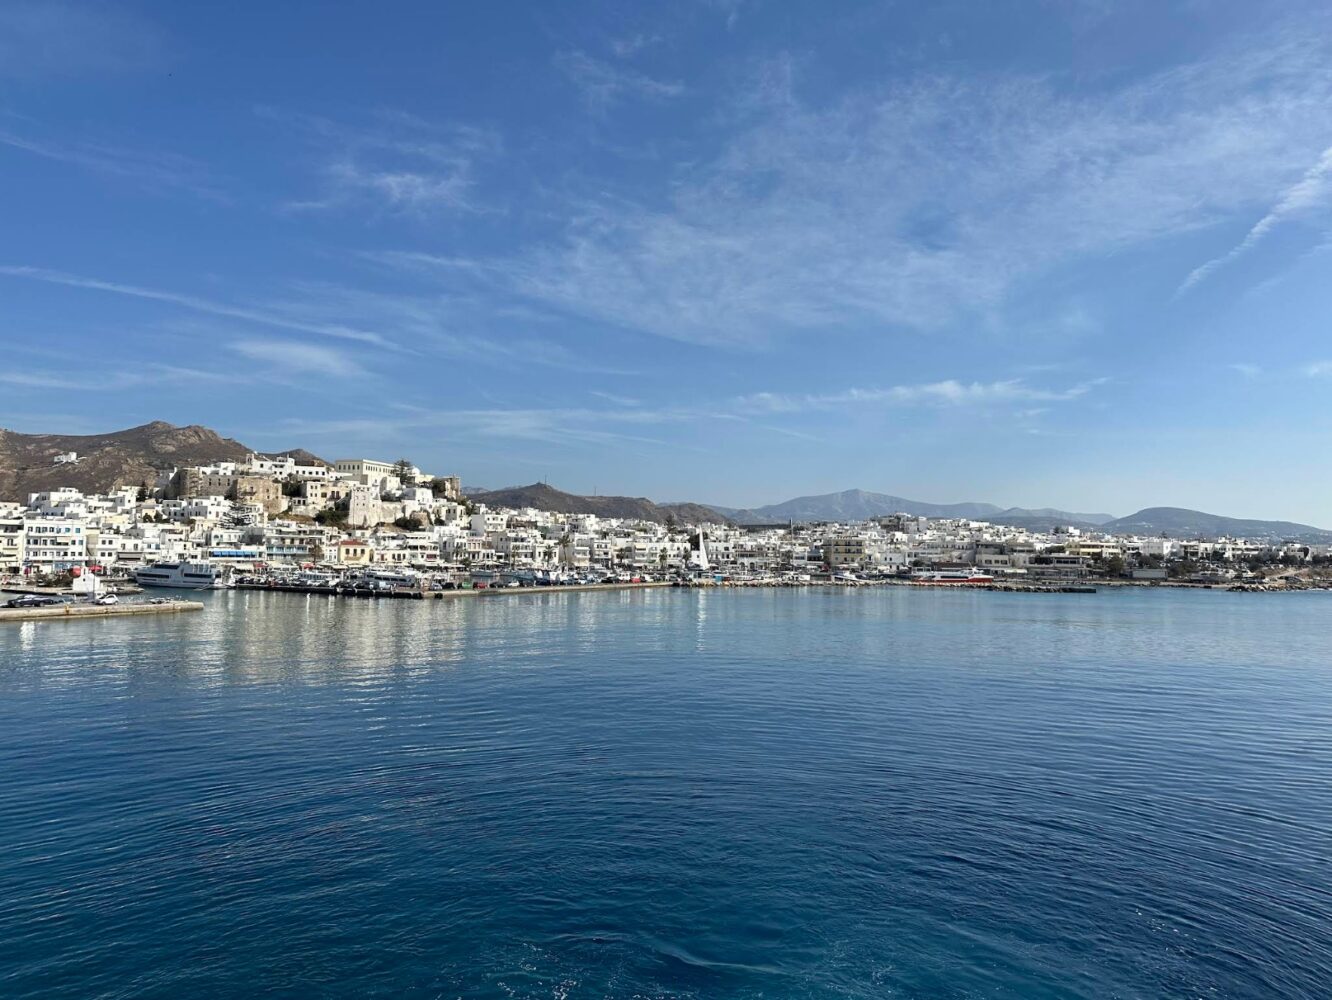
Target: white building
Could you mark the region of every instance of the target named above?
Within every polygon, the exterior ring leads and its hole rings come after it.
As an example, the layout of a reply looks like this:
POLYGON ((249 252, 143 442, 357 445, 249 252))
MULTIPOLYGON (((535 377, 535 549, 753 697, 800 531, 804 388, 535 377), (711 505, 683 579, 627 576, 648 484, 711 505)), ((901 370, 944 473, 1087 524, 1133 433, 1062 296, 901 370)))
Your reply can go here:
POLYGON ((35 573, 56 574, 87 565, 87 526, 82 519, 59 517, 31 517, 24 520, 23 558, 25 566, 35 573))

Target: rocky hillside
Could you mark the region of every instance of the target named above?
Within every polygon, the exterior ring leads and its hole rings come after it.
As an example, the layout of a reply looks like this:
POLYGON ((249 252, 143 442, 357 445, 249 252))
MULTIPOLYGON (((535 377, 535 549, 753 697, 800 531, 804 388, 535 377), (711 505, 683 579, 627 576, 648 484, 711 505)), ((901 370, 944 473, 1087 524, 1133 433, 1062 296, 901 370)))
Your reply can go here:
POLYGON ((527 507, 561 513, 590 513, 606 517, 633 518, 662 523, 672 517, 679 523, 722 523, 725 519, 712 508, 693 503, 657 504, 645 498, 613 496, 598 496, 592 497, 569 494, 544 484, 537 483, 527 486, 469 493, 469 499, 475 502, 497 507, 520 508, 527 507))
POLYGON ((29 493, 69 486, 85 492, 102 492, 121 486, 153 481, 159 468, 242 460, 254 450, 235 440, 222 437, 212 430, 198 425, 179 427, 158 420, 141 426, 105 434, 83 435, 26 434, 0 429, 0 500, 25 501, 29 493), (80 459, 74 464, 55 464, 55 455, 76 451, 80 459))

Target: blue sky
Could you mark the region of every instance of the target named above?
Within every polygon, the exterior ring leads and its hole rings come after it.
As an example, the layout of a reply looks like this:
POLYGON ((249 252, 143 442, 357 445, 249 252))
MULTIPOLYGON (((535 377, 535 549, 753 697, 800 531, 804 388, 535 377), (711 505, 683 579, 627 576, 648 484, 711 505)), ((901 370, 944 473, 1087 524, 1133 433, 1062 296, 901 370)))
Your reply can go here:
POLYGON ((675 3, 99 4, 0 1, 0 425, 22 431, 94 432, 158 419, 208 425, 263 450, 305 446, 326 457, 409 457, 427 469, 491 487, 545 479, 565 489, 749 505, 856 486, 933 501, 975 500, 1125 513, 1155 503, 1332 525, 1332 17, 1324 3, 1206 2, 783 3, 747 0, 675 3))

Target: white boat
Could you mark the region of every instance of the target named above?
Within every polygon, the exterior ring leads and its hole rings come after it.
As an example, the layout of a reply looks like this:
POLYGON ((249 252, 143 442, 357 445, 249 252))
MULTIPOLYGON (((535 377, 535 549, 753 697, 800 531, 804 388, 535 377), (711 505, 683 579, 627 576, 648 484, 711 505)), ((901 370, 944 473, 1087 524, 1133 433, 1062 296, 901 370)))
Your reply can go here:
POLYGON ((207 563, 173 562, 156 562, 148 566, 136 569, 134 575, 136 583, 144 587, 157 587, 187 589, 220 589, 230 585, 221 570, 207 563))
POLYGON ((959 570, 916 571, 912 575, 912 583, 931 585, 981 585, 993 583, 995 579, 992 575, 973 568, 959 570))
POLYGON ((397 588, 417 588, 421 586, 421 575, 411 570, 367 569, 346 577, 346 585, 358 589, 381 590, 391 590, 397 588))

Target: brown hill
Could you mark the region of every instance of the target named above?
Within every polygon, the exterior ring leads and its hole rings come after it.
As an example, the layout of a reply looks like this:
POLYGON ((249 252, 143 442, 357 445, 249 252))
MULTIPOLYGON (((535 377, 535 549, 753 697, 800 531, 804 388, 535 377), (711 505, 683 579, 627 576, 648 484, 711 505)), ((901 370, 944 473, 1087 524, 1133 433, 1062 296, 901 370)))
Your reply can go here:
POLYGON ((29 493, 70 486, 87 493, 104 492, 116 487, 154 481, 159 468, 242 460, 254 450, 201 425, 178 427, 158 420, 141 426, 105 434, 87 435, 25 434, 0 428, 0 500, 25 501, 29 493), (75 451, 79 457, 77 464, 55 464, 55 455, 75 451))
POLYGON ((472 493, 467 496, 469 500, 495 507, 530 508, 562 513, 588 513, 610 518, 629 518, 664 523, 672 516, 680 524, 705 523, 725 523, 725 519, 713 509, 699 504, 685 503, 660 505, 642 497, 602 496, 589 497, 566 493, 545 484, 539 484, 472 493))
MULTIPOLYGON (((26 501, 28 494, 70 486, 86 493, 105 492, 116 487, 155 483, 158 469, 243 460, 255 450, 199 425, 180 427, 157 421, 139 427, 98 435, 24 434, 0 428, 0 500, 26 501), (56 455, 76 451, 78 463, 55 464, 56 455)), ((604 517, 635 518, 664 524, 672 516, 680 524, 727 521, 717 510, 697 504, 657 504, 645 498, 619 497, 586 497, 565 493, 542 483, 529 486, 471 493, 471 500, 493 506, 516 508, 529 507, 563 513, 593 513, 604 517)), ((328 463, 301 448, 279 453, 305 463, 328 463)))

